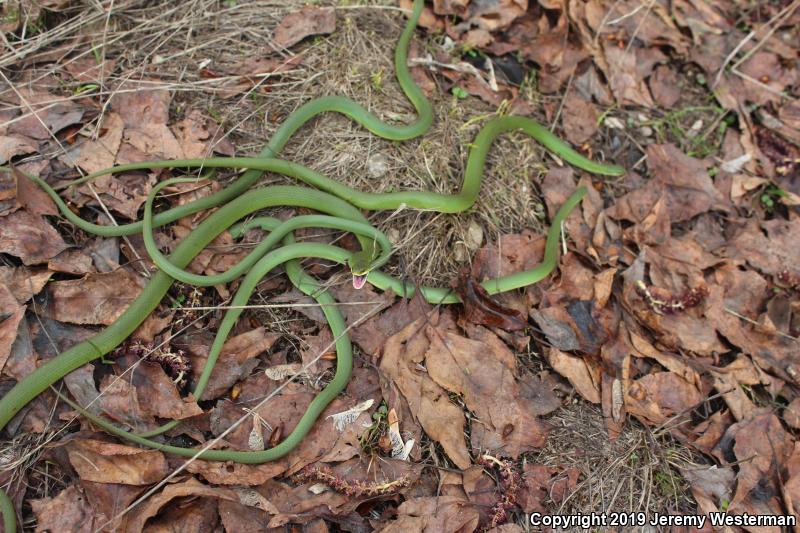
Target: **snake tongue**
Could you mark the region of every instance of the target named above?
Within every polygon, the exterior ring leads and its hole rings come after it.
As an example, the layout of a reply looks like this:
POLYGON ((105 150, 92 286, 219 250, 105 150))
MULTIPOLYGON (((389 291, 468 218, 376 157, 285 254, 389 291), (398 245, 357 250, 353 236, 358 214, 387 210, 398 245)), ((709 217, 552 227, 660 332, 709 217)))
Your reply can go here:
POLYGON ((354 274, 352 279, 353 287, 356 289, 361 289, 363 288, 365 284, 367 279, 367 275, 356 275, 354 274))

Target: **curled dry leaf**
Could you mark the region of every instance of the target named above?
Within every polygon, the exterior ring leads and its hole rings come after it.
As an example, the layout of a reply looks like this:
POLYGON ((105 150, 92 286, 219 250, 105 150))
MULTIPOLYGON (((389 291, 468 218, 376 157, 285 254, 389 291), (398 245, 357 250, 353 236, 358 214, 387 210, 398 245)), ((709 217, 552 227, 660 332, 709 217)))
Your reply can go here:
POLYGON ((472 323, 492 327, 497 327, 509 331, 516 331, 524 329, 528 326, 526 318, 521 312, 504 306, 496 302, 480 284, 472 277, 468 271, 462 271, 456 290, 460 297, 465 309, 465 319, 472 323))
POLYGON ((555 348, 546 348, 544 353, 548 363, 556 372, 567 379, 581 396, 586 400, 599 405, 601 400, 600 393, 600 367, 587 359, 573 356, 555 348))

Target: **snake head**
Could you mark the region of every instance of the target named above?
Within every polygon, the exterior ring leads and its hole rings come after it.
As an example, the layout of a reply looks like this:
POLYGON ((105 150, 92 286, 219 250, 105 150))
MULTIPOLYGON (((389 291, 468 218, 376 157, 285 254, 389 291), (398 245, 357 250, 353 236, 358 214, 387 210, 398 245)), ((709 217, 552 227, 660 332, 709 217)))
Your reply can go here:
POLYGON ((348 264, 353 276, 352 282, 355 289, 362 289, 366 283, 369 272, 371 268, 371 254, 368 252, 362 251, 353 254, 349 260, 348 264))

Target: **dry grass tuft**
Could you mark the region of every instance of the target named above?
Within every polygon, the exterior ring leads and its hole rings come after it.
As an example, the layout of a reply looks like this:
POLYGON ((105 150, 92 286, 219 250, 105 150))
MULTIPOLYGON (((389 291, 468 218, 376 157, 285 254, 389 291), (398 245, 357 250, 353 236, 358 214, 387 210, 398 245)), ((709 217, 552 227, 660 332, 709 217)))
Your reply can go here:
POLYGON ((577 398, 547 420, 553 427, 545 448, 537 455, 531 457, 531 461, 549 466, 576 467, 581 474, 578 485, 561 505, 550 504, 547 510, 557 514, 571 514, 593 512, 647 512, 651 517, 653 512, 691 512, 695 506, 689 495, 688 483, 678 474, 677 468, 694 464, 688 449, 666 436, 655 437, 650 430, 631 419, 616 441, 609 440, 602 414, 599 408, 577 398))

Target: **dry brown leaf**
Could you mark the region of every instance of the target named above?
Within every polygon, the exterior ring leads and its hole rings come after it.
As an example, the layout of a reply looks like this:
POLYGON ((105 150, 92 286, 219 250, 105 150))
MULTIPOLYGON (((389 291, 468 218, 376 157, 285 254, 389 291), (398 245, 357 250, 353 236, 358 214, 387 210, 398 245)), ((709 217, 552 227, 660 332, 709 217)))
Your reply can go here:
POLYGON ((329 34, 335 31, 336 21, 335 10, 331 7, 306 7, 298 11, 286 15, 275 30, 273 36, 273 44, 280 48, 288 48, 309 36, 321 34, 329 34))
POLYGON ((660 106, 669 109, 673 107, 678 101, 681 95, 681 89, 679 79, 673 68, 668 65, 657 65, 649 79, 649 86, 653 97, 656 103, 660 106))
POLYGON ((601 400, 600 395, 600 370, 599 366, 590 362, 585 359, 573 356, 554 348, 547 348, 544 353, 548 363, 556 372, 567 379, 584 399, 595 404, 599 404, 601 400))
POLYGON ((29 266, 46 262, 63 251, 68 247, 56 230, 41 217, 24 210, 19 210, 0 218, 0 253, 6 253, 20 258, 24 264, 29 266))
MULTIPOLYGON (((471 461, 464 440, 465 417, 460 408, 451 403, 446 391, 435 382, 425 373, 419 371, 418 366, 423 360, 431 343, 425 332, 424 319, 418 319, 387 340, 383 352, 380 369, 394 384, 400 391, 408 403, 411 413, 419 422, 429 437, 440 443, 449 457, 459 468, 469 468, 471 461)), ((435 324, 439 321, 439 316, 431 316, 431 323, 435 324)))
POLYGON ((365 352, 374 356, 378 354, 383 347, 387 339, 398 332, 410 323, 421 318, 428 317, 431 313, 434 307, 423 298, 421 293, 417 292, 412 299, 402 299, 386 310, 375 315, 356 327, 352 332, 353 341, 365 352))
POLYGON ((79 324, 97 324, 108 325, 114 322, 140 294, 144 284, 139 276, 124 268, 108 273, 91 273, 80 279, 54 282, 48 285, 49 304, 44 310, 45 315, 58 321, 79 324))
POLYGON ((468 501, 456 496, 411 498, 400 505, 397 518, 380 531, 384 533, 451 533, 475 531, 479 522, 479 514, 474 505, 468 501))
POLYGON ((675 49, 678 54, 685 54, 688 49, 687 39, 677 26, 669 8, 669 4, 663 0, 656 1, 643 8, 634 0, 601 0, 586 3, 586 21, 592 30, 606 38, 610 35, 618 36, 623 45, 628 43, 634 38, 648 46, 669 46, 675 49))
POLYGON ((578 480, 580 473, 577 468, 551 467, 540 464, 526 463, 524 467, 523 479, 525 486, 520 499, 520 507, 526 514, 535 512, 546 513, 543 502, 548 499, 557 505, 561 503, 567 495, 573 492, 578 480))
POLYGON ((716 188, 708 173, 705 162, 689 157, 671 144, 651 145, 647 148, 648 166, 655 182, 662 184, 667 188, 667 201, 670 219, 674 223, 684 221, 712 209, 726 211, 730 209, 729 203, 716 188))
POLYGON ((681 473, 690 484, 692 495, 698 505, 698 510, 706 514, 719 511, 726 503, 731 501, 736 474, 731 467, 719 467, 715 465, 707 468, 700 469, 692 467, 688 468, 681 468, 681 473))
POLYGON ((728 242, 731 256, 743 259, 763 273, 775 276, 784 270, 800 272, 800 247, 796 246, 796 237, 800 231, 800 218, 795 217, 790 220, 784 220, 777 218, 759 223, 751 219, 745 220, 738 230, 728 242))
POLYGON ((101 397, 95 402, 104 413, 113 419, 138 431, 154 429, 157 425, 153 417, 148 415, 142 406, 136 389, 127 381, 112 375, 106 375, 101 379, 100 386, 101 397))
POLYGON ((730 427, 723 442, 733 440, 733 451, 737 460, 740 461, 735 494, 728 508, 731 513, 747 512, 751 514, 781 514, 783 508, 779 496, 778 478, 794 448, 794 439, 783 428, 779 420, 773 413, 763 412, 755 413, 752 418, 735 424, 730 427))
POLYGON ((23 155, 34 153, 38 150, 38 144, 35 140, 23 135, 17 134, 12 135, 0 135, 0 164, 5 164, 10 161, 14 156, 23 155))
POLYGON ((562 122, 565 136, 569 142, 579 145, 591 139, 598 129, 598 114, 597 110, 593 104, 582 97, 576 91, 570 91, 563 101, 562 122))
MULTIPOLYGON (((138 396, 147 400, 142 407, 145 413, 154 417, 179 420, 202 414, 203 412, 191 394, 184 398, 180 396, 174 382, 165 372, 161 365, 145 361, 137 366, 131 374, 131 381, 136 388, 138 396)), ((130 355, 118 361, 120 371, 139 362, 137 357, 130 355)))
POLYGON ((218 501, 218 511, 223 526, 226 532, 235 533, 259 533, 263 530, 263 526, 269 519, 269 514, 259 508, 225 500, 218 501))
MULTIPOLYGON (((81 479, 80 485, 83 489, 85 496, 95 515, 95 522, 99 525, 106 524, 119 514, 142 493, 146 490, 145 486, 126 485, 115 483, 97 483, 81 479)), ((128 521, 133 513, 127 513, 118 519, 105 526, 106 530, 125 531, 128 521)))
MULTIPOLYGON (((609 85, 618 103, 622 105, 636 105, 648 108, 653 107, 654 103, 644 78, 650 75, 650 70, 644 67, 649 62, 645 59, 646 51, 640 48, 629 50, 622 49, 612 43, 608 44, 604 43, 604 51, 608 69, 609 85)), ((667 58, 662 55, 659 60, 667 58)), ((650 63, 651 68, 655 61, 650 63)))
MULTIPOLYGON (((301 485, 293 488, 286 484, 271 480, 259 487, 259 493, 275 507, 279 512, 271 518, 267 525, 270 528, 283 526, 289 522, 304 523, 320 517, 336 520, 341 508, 359 500, 354 500, 331 490, 326 490, 318 494, 308 490, 308 485, 301 485)), ((364 527, 363 519, 354 525, 364 527)), ((345 517, 338 517, 339 521, 345 517)))
POLYGON ((113 72, 117 62, 113 59, 109 59, 105 58, 100 62, 95 55, 84 55, 83 57, 73 58, 63 65, 63 69, 76 81, 83 83, 91 83, 95 82, 104 83, 113 72))
POLYGON ((29 269, 25 267, 16 267, 0 266, 0 283, 4 284, 12 293, 16 299, 18 303, 23 304, 27 302, 42 290, 50 278, 52 274, 49 270, 43 269, 29 269))
POLYGON ((51 259, 48 263, 48 270, 76 275, 84 275, 95 271, 91 257, 82 250, 72 249, 68 249, 51 259))
POLYGON ((488 343, 465 338, 453 332, 428 326, 423 330, 431 343, 425 353, 425 364, 431 378, 446 390, 462 395, 467 406, 476 415, 480 423, 472 427, 473 448, 501 454, 516 459, 521 453, 542 447, 545 443, 548 426, 538 419, 536 408, 524 395, 513 371, 500 361, 514 357, 502 343, 488 343), (508 354, 497 354, 496 350, 505 349, 508 354))
POLYGON ((693 408, 702 401, 703 397, 696 386, 672 372, 653 372, 631 383, 625 394, 625 407, 629 413, 642 418, 652 424, 658 425, 666 422, 676 415, 688 415, 693 408))
POLYGON ((20 304, 7 286, 0 282, 0 370, 2 370, 11 353, 12 346, 17 336, 18 327, 24 316, 26 307, 20 304))
POLYGON ((36 516, 37 531, 67 531, 76 533, 91 532, 95 530, 95 516, 92 508, 79 488, 73 485, 66 488, 60 492, 55 497, 49 498, 35 499, 30 501, 33 512, 36 516))
POLYGON ((168 506, 154 519, 148 523, 146 529, 147 533, 174 533, 177 525, 183 531, 190 531, 194 533, 215 533, 219 531, 218 499, 203 497, 183 502, 179 505, 168 506))
POLYGON ((193 478, 189 478, 185 481, 168 485, 159 493, 152 496, 137 508, 137 512, 129 522, 127 533, 138 533, 142 532, 148 520, 156 515, 162 507, 175 498, 189 497, 198 498, 212 498, 238 502, 239 499, 235 492, 230 489, 219 487, 213 487, 205 485, 193 478))
MULTIPOLYGON (((268 333, 265 328, 260 327, 228 339, 224 344, 218 360, 215 365, 205 390, 198 400, 202 401, 214 399, 223 395, 239 380, 248 375, 259 362, 256 357, 270 348, 281 337, 280 333, 268 333)), ((194 334, 189 345, 176 344, 176 347, 183 349, 192 357, 192 366, 193 379, 198 379, 203 370, 210 345, 210 335, 201 337, 194 334)))
POLYGON ((25 165, 21 165, 18 167, 14 167, 14 173, 16 177, 17 184, 16 199, 23 208, 30 213, 36 215, 59 215, 59 211, 55 203, 47 193, 35 183, 27 177, 26 172, 21 170, 25 165))
POLYGON ((184 119, 175 124, 172 128, 182 148, 186 158, 202 158, 211 156, 213 152, 228 156, 233 156, 235 152, 233 145, 227 138, 222 136, 222 128, 204 115, 200 110, 192 109, 184 119))
MULTIPOLYGON (((99 127, 100 135, 95 139, 90 139, 74 148, 75 152, 69 154, 69 163, 79 166, 89 173, 93 173, 113 166, 116 161, 117 154, 121 144, 124 126, 122 118, 116 112, 109 112, 104 115, 99 127)), ((91 186, 102 193, 108 188, 108 183, 115 178, 110 175, 91 181, 91 186)), ((89 195, 89 189, 87 184, 79 188, 83 193, 89 195)))
POLYGON ((170 469, 164 456, 160 451, 137 448, 129 446, 90 439, 74 439, 67 444, 67 451, 70 463, 82 479, 94 482, 105 483, 118 483, 128 485, 145 485, 158 482, 169 473, 170 469))
POLYGON ((11 99, 24 110, 25 117, 12 123, 8 128, 8 134, 17 134, 37 140, 50 140, 53 134, 66 127, 80 122, 85 112, 73 101, 57 97, 47 92, 34 89, 28 84, 18 84, 11 99))
MULTIPOLYGON (((785 407, 782 416, 784 421, 791 427, 796 429, 800 429, 800 398, 795 398, 790 404, 785 407)), ((796 503, 800 504, 800 500, 796 503)))
POLYGON ((286 464, 282 462, 271 462, 253 465, 239 463, 196 460, 188 464, 187 471, 200 476, 210 483, 217 485, 255 486, 281 475, 286 469, 286 464))

